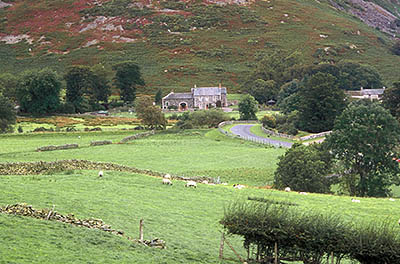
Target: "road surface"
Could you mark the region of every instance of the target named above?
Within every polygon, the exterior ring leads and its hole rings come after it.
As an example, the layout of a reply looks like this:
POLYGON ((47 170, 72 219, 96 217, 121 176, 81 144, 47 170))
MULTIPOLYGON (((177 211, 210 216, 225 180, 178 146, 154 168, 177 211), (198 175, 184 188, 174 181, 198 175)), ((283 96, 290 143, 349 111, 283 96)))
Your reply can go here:
POLYGON ((254 141, 257 142, 265 144, 269 144, 273 145, 277 147, 284 147, 289 148, 291 147, 293 143, 282 141, 272 139, 258 136, 254 134, 250 131, 250 128, 255 125, 253 124, 248 124, 250 125, 243 124, 239 124, 234 126, 230 129, 230 132, 246 140, 254 141))

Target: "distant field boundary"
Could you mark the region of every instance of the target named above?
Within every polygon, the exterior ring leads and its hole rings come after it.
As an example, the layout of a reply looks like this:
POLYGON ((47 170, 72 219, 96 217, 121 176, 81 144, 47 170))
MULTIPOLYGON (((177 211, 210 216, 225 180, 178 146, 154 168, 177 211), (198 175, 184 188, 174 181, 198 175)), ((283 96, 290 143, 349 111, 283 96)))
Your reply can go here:
MULTIPOLYGON (((98 162, 86 160, 61 160, 57 161, 46 162, 42 161, 34 162, 20 162, 0 163, 0 175, 37 175, 47 173, 53 173, 71 170, 103 170, 127 172, 142 174, 158 177, 163 177, 166 173, 159 172, 151 170, 135 168, 123 165, 119 165, 114 163, 98 162)), ((200 182, 206 180, 211 183, 215 181, 212 178, 199 176, 191 177, 185 177, 177 175, 171 175, 172 179, 181 180, 190 180, 200 182)))

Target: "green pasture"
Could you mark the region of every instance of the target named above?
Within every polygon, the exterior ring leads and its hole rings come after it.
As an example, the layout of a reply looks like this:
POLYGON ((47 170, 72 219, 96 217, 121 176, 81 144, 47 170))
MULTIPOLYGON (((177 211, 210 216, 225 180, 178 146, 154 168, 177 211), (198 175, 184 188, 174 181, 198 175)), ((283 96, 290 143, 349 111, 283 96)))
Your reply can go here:
MULTIPOLYGON (((400 207, 399 201, 392 202, 387 199, 360 199, 362 203, 351 203, 351 197, 310 194, 306 196, 294 192, 290 193, 265 189, 247 188, 240 190, 233 189, 232 186, 199 184, 197 189, 186 189, 182 181, 175 181, 173 186, 162 185, 160 178, 136 174, 107 171, 102 179, 97 177, 97 171, 68 171, 63 173, 31 176, 0 176, 0 205, 25 202, 36 208, 50 208, 54 205, 57 212, 64 214, 72 213, 79 218, 100 218, 115 229, 122 230, 129 236, 138 238, 139 219, 145 219, 144 239, 160 238, 166 241, 168 249, 154 249, 134 244, 123 238, 99 231, 53 222, 0 214, 0 240, 7 243, 0 243, 0 252, 8 252, 0 255, 0 262, 7 263, 183 263, 220 263, 218 255, 221 227, 219 223, 224 211, 224 207, 233 201, 244 200, 249 196, 296 203, 299 210, 317 211, 329 214, 338 214, 350 222, 369 222, 386 221, 390 224, 397 225, 400 207)), ((227 238, 242 257, 247 256, 242 247, 242 240, 238 237, 227 238)), ((224 261, 221 263, 239 263, 232 251, 226 246, 224 256, 234 261, 224 261)))
POLYGON ((30 161, 49 161, 65 159, 81 159, 106 162, 110 162, 184 176, 206 176, 214 178, 220 177, 221 181, 232 183, 243 183, 253 185, 263 185, 270 184, 273 179, 273 172, 276 167, 277 157, 283 154, 284 150, 226 137, 216 130, 196 130, 172 132, 163 132, 147 138, 132 141, 126 144, 115 144, 103 146, 90 147, 90 142, 96 140, 110 140, 117 143, 123 138, 136 132, 131 131, 99 132, 48 133, 19 135, 15 134, 0 136, 0 141, 4 142, 0 147, 0 158, 1 162, 30 161), (49 145, 59 145, 73 143, 79 144, 79 148, 65 151, 35 152, 36 148, 49 145))

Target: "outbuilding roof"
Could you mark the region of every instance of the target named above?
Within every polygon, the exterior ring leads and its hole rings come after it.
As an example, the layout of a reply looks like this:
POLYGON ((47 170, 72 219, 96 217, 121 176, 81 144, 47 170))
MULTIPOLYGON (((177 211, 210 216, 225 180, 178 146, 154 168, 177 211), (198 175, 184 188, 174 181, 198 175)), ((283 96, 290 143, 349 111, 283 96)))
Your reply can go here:
POLYGON ((192 94, 193 93, 174 93, 172 92, 170 93, 162 99, 191 99, 193 97, 192 94))
POLYGON ((385 89, 362 89, 361 91, 361 95, 381 95, 383 94, 385 89))

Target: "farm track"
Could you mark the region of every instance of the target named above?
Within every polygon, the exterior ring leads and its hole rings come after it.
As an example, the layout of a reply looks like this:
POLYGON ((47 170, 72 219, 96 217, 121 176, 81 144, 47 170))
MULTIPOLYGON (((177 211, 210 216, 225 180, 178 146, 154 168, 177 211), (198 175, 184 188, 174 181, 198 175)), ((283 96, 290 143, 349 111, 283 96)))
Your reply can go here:
POLYGON ((259 142, 263 144, 268 144, 273 145, 277 147, 281 147, 290 148, 293 144, 293 143, 282 141, 266 138, 258 136, 251 132, 250 130, 254 125, 255 124, 246 125, 240 124, 232 127, 230 130, 233 134, 237 135, 241 138, 247 140, 259 142))

